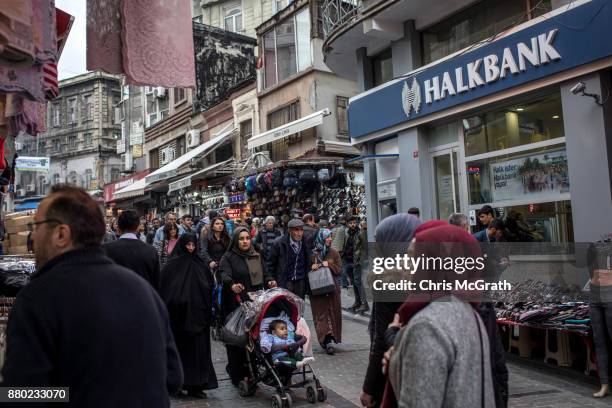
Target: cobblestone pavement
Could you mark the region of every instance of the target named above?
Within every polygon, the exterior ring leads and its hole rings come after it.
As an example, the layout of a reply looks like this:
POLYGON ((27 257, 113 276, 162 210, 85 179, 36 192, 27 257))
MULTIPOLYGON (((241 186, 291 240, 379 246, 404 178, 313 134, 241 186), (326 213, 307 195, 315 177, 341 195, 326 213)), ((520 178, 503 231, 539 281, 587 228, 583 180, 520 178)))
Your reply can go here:
MULTIPOLYGON (((316 361, 313 365, 322 383, 328 389, 328 398, 326 403, 317 403, 321 407, 338 407, 342 408, 359 406, 359 396, 368 358, 369 338, 367 331, 367 323, 369 316, 359 316, 345 311, 343 322, 343 343, 336 347, 337 353, 333 356, 326 355, 318 345, 313 346, 316 361)), ((596 387, 595 382, 588 379, 561 376, 553 370, 542 370, 511 358, 509 362, 510 376, 510 408, 535 408, 612 407, 612 396, 602 400, 592 399, 591 394, 596 387)), ((196 400, 189 398, 174 399, 171 406, 177 408, 226 407, 269 407, 274 390, 265 386, 261 386, 254 397, 242 398, 231 384, 225 371, 226 358, 225 349, 221 344, 213 342, 213 358, 220 385, 218 389, 209 391, 207 400, 196 400)), ((306 400, 304 389, 292 391, 293 406, 300 407, 311 406, 306 400)), ((353 299, 343 290, 343 306, 348 308, 353 299)), ((308 305, 306 317, 311 329, 313 326, 308 305)))

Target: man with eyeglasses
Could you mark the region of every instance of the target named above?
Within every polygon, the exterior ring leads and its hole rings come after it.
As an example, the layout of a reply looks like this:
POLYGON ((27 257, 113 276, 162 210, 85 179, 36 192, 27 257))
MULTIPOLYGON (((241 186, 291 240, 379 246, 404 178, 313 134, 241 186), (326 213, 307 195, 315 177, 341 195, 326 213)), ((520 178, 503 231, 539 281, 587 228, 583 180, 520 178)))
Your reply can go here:
POLYGON ((169 393, 179 392, 182 384, 182 369, 165 306, 151 285, 132 271, 116 264, 101 251, 100 247, 105 231, 105 223, 97 203, 82 189, 69 186, 54 186, 49 196, 42 201, 32 223, 28 225, 32 235, 37 271, 28 285, 18 294, 8 322, 6 356, 2 374, 4 387, 69 387, 70 406, 107 408, 112 406, 166 408, 170 406, 169 393))

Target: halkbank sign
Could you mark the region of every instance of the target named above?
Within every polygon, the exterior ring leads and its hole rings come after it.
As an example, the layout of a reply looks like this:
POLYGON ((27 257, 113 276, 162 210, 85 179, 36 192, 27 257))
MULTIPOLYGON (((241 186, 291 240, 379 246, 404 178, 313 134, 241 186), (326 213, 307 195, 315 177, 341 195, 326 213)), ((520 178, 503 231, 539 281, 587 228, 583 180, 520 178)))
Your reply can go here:
POLYGON ((351 99, 349 107, 349 127, 351 138, 356 139, 372 133, 510 88, 607 57, 612 56, 612 0, 594 0, 575 8, 528 27, 518 32, 435 65, 409 74, 405 78, 351 99))

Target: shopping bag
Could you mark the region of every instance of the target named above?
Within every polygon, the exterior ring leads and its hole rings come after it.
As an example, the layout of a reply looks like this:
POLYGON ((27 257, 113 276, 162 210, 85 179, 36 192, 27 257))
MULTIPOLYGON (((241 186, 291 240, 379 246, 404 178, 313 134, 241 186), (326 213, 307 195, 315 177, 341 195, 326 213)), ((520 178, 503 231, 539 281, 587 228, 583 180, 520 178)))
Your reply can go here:
POLYGON ((310 271, 308 274, 309 283, 311 292, 313 296, 321 295, 329 293, 335 291, 335 281, 332 274, 331 270, 327 267, 322 267, 315 270, 310 271))
POLYGON ((247 343, 246 314, 245 309, 241 306, 235 309, 227 318, 223 327, 222 327, 218 337, 221 342, 231 345, 241 347, 245 347, 247 343))

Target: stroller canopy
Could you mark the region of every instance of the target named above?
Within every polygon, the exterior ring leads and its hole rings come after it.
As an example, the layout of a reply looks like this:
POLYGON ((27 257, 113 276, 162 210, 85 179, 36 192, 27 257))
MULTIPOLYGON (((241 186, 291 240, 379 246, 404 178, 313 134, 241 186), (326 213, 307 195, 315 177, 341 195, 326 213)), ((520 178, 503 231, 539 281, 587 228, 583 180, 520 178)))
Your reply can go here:
POLYGON ((294 327, 305 309, 303 300, 288 290, 281 288, 274 288, 268 290, 251 293, 249 295, 252 301, 248 305, 248 309, 246 321, 251 337, 255 340, 259 338, 260 328, 263 318, 277 316, 284 311, 294 325, 294 327))

